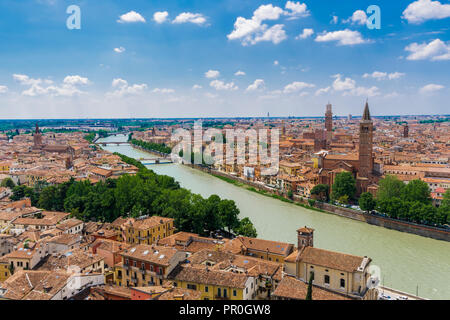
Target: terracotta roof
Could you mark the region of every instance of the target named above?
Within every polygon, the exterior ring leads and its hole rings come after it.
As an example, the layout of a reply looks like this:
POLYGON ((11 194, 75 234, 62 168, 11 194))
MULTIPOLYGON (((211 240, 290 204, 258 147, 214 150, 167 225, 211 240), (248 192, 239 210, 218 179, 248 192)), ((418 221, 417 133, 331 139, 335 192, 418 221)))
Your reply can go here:
POLYGON ((180 251, 171 247, 156 246, 150 245, 140 244, 135 246, 134 246, 129 249, 125 249, 121 254, 123 257, 127 257, 164 266, 168 266, 170 263, 170 261, 175 254, 180 251))
POLYGON ((348 254, 321 249, 313 247, 305 247, 300 253, 297 260, 302 262, 321 266, 348 272, 353 272, 357 270, 360 265, 361 267, 364 257, 356 256, 348 254))
POLYGON ((222 286, 234 288, 244 288, 247 281, 248 277, 247 275, 243 274, 221 271, 202 269, 192 267, 188 266, 184 266, 178 265, 169 275, 168 279, 173 279, 179 281, 184 281, 203 284, 222 286))
POLYGON ((238 237, 231 241, 238 244, 242 244, 243 247, 252 250, 256 250, 262 252, 267 252, 274 254, 285 256, 289 255, 293 249, 293 245, 288 243, 279 242, 255 238, 242 237, 238 237))
POLYGON ((6 280, 1 286, 7 291, 3 296, 3 298, 15 300, 49 300, 65 286, 70 276, 70 274, 64 272, 44 271, 31 271, 19 270, 6 280))
POLYGON ((145 230, 155 227, 162 225, 160 224, 165 224, 169 222, 171 222, 175 219, 156 216, 151 216, 153 217, 150 217, 132 222, 132 227, 136 229, 145 230))
MULTIPOLYGON (((289 276, 285 276, 278 285, 272 296, 277 297, 288 299, 299 300, 305 300, 307 293, 308 289, 308 285, 302 281, 289 276)), ((313 286, 312 291, 312 300, 351 300, 351 299, 342 295, 328 291, 317 286, 313 286)))

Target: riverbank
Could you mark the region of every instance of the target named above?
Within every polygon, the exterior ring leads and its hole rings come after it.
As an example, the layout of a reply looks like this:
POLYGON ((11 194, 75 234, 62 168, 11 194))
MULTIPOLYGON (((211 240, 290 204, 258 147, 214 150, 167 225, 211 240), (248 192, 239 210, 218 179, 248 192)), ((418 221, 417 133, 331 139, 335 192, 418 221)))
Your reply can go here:
POLYGON ((183 164, 192 168, 200 170, 224 181, 257 193, 283 201, 298 205, 308 209, 326 213, 333 214, 350 219, 389 229, 413 234, 438 240, 450 242, 450 230, 435 227, 416 224, 411 222, 396 220, 391 218, 373 215, 361 212, 353 209, 336 206, 328 203, 324 203, 316 201, 310 203, 307 199, 294 195, 292 200, 279 194, 274 190, 263 185, 234 176, 223 172, 193 164, 183 164))
MULTIPOLYGON (((393 288, 413 294, 418 290, 421 296, 429 299, 448 299, 450 295, 450 281, 447 270, 450 263, 450 242, 440 241, 406 232, 401 232, 342 217, 336 214, 329 213, 325 214, 301 206, 278 200, 268 196, 239 187, 201 171, 184 165, 172 164, 146 166, 151 170, 159 174, 173 177, 185 188, 206 198, 214 194, 227 199, 233 199, 240 210, 240 218, 249 217, 258 231, 258 237, 264 239, 292 243, 297 243, 297 235, 296 231, 299 227, 307 225, 315 229, 315 236, 314 243, 316 247, 361 256, 369 255, 372 259, 372 264, 380 268, 383 286, 393 288)), ((101 147, 111 152, 118 152, 136 159, 152 158, 153 156, 130 145, 111 145, 101 147)), ((118 136, 99 140, 99 142, 108 142, 127 141, 127 136, 118 136)))

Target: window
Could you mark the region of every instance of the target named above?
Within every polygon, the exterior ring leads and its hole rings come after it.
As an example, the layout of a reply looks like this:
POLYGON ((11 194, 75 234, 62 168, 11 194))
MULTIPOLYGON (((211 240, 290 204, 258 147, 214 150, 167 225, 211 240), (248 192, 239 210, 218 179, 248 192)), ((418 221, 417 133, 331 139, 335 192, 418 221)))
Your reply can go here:
POLYGON ((209 290, 208 286, 205 286, 205 292, 209 292, 209 290))
POLYGON ((345 288, 345 280, 344 279, 340 279, 340 286, 341 288, 345 288))
POLYGON ((217 296, 220 297, 221 295, 221 290, 219 287, 217 291, 217 296))
POLYGON ((329 275, 325 275, 324 278, 324 283, 326 284, 330 284, 330 279, 329 275))
POLYGON ((225 297, 226 299, 227 295, 227 289, 224 289, 223 292, 223 297, 225 297))
POLYGON ((237 297, 235 296, 237 296, 237 291, 235 290, 233 290, 233 296, 237 297))
POLYGON ((197 290, 197 286, 193 284, 187 284, 187 288, 193 290, 197 290))

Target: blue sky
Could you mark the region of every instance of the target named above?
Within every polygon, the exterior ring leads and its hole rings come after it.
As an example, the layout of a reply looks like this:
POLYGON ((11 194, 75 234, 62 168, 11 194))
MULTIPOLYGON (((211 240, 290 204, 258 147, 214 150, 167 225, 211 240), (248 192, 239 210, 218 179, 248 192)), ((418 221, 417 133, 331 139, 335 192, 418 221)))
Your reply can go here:
POLYGON ((450 83, 449 79, 450 63, 450 2, 426 0, 383 1, 347 0, 281 1, 229 0, 225 1, 189 0, 80 1, 74 0, 1 0, 0 8, 0 118, 173 117, 265 116, 269 111, 272 116, 321 116, 329 100, 334 106, 334 112, 339 115, 360 115, 367 96, 374 115, 420 114, 449 114, 450 83), (66 26, 68 5, 78 5, 81 10, 81 30, 69 30, 66 26), (366 27, 366 10, 372 4, 381 8, 381 30, 366 27))

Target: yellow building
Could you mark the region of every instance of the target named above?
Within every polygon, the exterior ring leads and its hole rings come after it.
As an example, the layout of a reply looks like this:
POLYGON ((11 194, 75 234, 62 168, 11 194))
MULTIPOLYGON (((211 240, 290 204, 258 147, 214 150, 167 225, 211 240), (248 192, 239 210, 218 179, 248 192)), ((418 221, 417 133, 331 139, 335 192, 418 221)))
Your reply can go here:
POLYGON ((5 174, 9 174, 11 163, 12 162, 7 161, 4 161, 0 162, 0 173, 5 174))
POLYGON ((302 167, 303 166, 299 163, 294 163, 286 161, 280 161, 279 165, 280 173, 283 173, 292 176, 296 176, 300 171, 302 167))
POLYGON ((175 286, 181 288, 195 290, 201 292, 201 300, 251 300, 255 298, 256 292, 255 278, 244 274, 222 271, 212 270, 207 267, 200 269, 196 267, 184 266, 179 266, 170 274, 169 279, 172 280, 175 286))
POLYGON ((146 217, 135 221, 130 221, 126 226, 125 232, 126 242, 130 244, 152 244, 156 243, 160 239, 162 239, 173 234, 175 229, 174 226, 174 219, 155 216, 150 217, 146 217))
POLYGON ((4 282, 6 280, 10 277, 11 273, 10 272, 10 265, 7 258, 3 257, 1 258, 0 259, 0 283, 4 282))
POLYGON ((122 262, 114 266, 114 281, 116 285, 130 287, 141 287, 158 285, 162 285, 164 280, 166 280, 168 275, 178 264, 186 259, 186 253, 171 247, 139 244, 121 252, 122 262))

